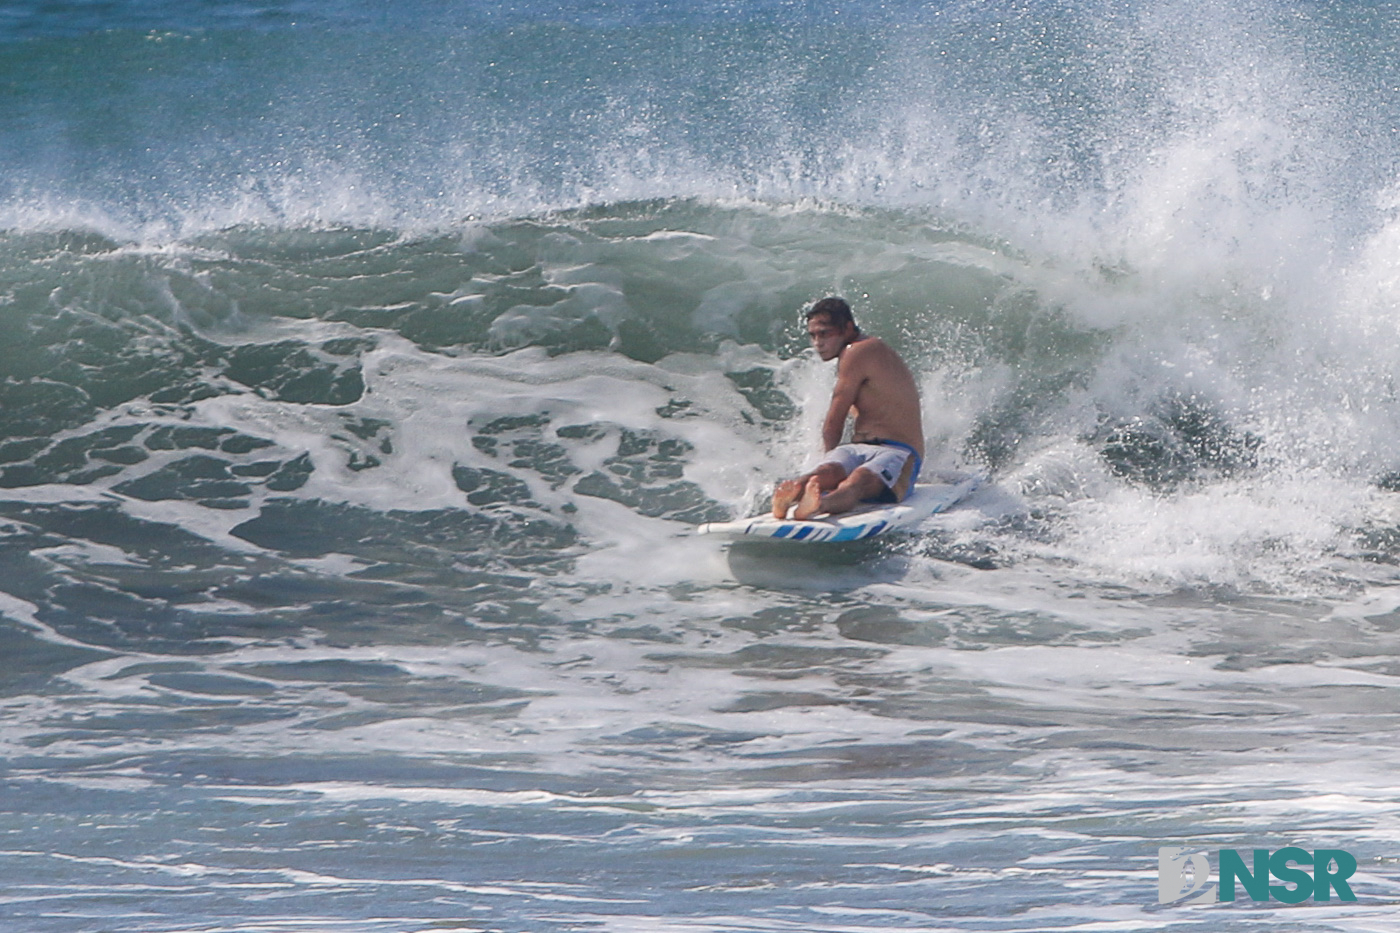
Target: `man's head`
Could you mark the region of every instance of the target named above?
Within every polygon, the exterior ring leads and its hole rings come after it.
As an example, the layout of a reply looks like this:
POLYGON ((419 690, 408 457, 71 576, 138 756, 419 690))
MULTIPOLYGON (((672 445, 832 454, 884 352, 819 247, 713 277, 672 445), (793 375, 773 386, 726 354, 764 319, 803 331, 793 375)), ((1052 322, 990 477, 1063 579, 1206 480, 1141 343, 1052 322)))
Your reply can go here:
POLYGON ((842 350, 860 335, 850 307, 846 301, 838 297, 828 297, 815 302, 806 313, 806 325, 809 339, 823 361, 828 361, 838 357, 842 350))

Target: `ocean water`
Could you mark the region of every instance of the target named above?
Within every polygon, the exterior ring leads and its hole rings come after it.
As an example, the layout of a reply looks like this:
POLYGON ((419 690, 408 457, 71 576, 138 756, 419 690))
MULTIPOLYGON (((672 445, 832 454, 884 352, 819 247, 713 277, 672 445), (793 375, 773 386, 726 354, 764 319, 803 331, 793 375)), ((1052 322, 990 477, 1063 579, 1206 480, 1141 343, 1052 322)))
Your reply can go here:
POLYGON ((399 932, 428 931, 1369 931, 1400 930, 1400 388, 1400 8, 1393 2, 1112 0, 608 2, 31 2, 0 8, 0 931, 399 932), (727 546, 691 533, 695 523, 761 510, 773 482, 810 458, 833 376, 802 340, 803 303, 834 292, 905 356, 923 386, 929 469, 981 469, 991 481, 969 504, 906 536, 843 547, 727 546), (1355 902, 1158 904, 1158 848, 1274 850, 1291 845, 1353 854, 1355 902))

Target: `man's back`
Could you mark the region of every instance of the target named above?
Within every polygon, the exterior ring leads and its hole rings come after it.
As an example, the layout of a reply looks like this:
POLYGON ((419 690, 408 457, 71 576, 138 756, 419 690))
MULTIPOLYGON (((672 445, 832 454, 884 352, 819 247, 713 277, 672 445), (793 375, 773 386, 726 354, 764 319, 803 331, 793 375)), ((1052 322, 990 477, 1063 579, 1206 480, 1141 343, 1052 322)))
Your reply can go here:
POLYGON ((859 442, 879 439, 896 441, 909 445, 922 455, 924 443, 918 385, 910 371, 896 352, 878 337, 864 337, 849 345, 840 357, 838 379, 857 381, 854 405, 856 416, 852 441, 859 442))

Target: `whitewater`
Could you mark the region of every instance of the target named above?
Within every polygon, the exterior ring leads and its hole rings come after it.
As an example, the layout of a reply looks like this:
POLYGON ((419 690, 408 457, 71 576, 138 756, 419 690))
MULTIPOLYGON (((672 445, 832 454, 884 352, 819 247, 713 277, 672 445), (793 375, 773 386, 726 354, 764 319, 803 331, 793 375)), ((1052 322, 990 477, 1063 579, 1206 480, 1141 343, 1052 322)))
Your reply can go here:
POLYGON ((639 0, 454 6, 433 2, 203 0, 195 3, 11 3, 0 17, 0 930, 287 933, 431 931, 1376 931, 1397 929, 1400 749, 1400 10, 1391 2, 1247 0, 1228 9, 1169 0, 730 2, 703 8, 639 0), (806 348, 801 309, 828 293, 850 299, 862 328, 895 346, 921 381, 928 470, 979 470, 988 482, 966 505, 898 538, 812 547, 714 542, 693 528, 764 509, 774 481, 810 461, 835 374, 806 348), (1197 903, 1162 895, 1160 848, 1219 855, 1289 847, 1350 853, 1354 898, 1197 903))

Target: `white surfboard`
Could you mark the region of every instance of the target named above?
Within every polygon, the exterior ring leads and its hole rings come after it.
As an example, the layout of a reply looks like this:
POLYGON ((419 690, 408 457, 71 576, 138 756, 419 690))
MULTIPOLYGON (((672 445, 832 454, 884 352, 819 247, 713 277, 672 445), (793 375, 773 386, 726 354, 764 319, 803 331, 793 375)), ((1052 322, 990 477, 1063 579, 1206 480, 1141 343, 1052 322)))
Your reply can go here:
POLYGON ((802 521, 778 519, 768 515, 725 522, 713 522, 700 525, 696 532, 731 537, 758 537, 808 543, 854 541, 911 527, 933 515, 947 510, 966 498, 982 484, 983 476, 974 474, 949 483, 918 484, 905 500, 897 504, 874 504, 836 515, 825 515, 802 521))

